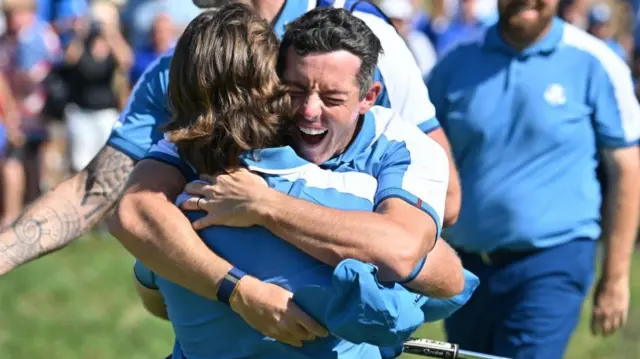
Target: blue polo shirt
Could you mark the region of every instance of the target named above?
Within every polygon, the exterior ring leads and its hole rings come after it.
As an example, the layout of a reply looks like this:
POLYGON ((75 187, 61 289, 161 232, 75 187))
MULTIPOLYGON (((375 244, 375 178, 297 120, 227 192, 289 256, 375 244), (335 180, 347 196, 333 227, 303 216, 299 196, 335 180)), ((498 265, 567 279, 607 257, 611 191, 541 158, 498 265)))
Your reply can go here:
MULTIPOLYGON (((394 109, 405 120, 418 125, 423 132, 427 133, 440 127, 435 117, 435 110, 429 99, 428 91, 421 79, 421 73, 404 41, 390 24, 386 22, 383 15, 367 2, 354 0, 342 1, 341 5, 330 1, 315 1, 287 0, 279 16, 274 22, 274 29, 279 37, 283 35, 286 24, 315 7, 340 6, 353 10, 353 14, 363 20, 380 39, 384 52, 379 58, 375 79, 383 84, 382 90, 375 104, 394 109)), ((151 64, 134 87, 125 108, 121 114, 112 131, 108 144, 126 154, 135 160, 141 159, 152 145, 163 137, 161 126, 170 120, 167 99, 167 93, 170 63, 173 53, 173 49, 151 64)))
MULTIPOLYGON (((402 120, 390 110, 380 107, 375 107, 364 116, 361 130, 345 152, 319 167, 299 158, 291 148, 263 150, 256 157, 259 161, 245 157, 241 160, 247 168, 262 175, 271 187, 291 196, 336 209, 372 212, 380 203, 389 198, 399 198, 421 209, 433 219, 440 231, 448 180, 448 161, 445 153, 435 141, 427 139, 416 126, 402 120)), ((378 347, 367 344, 358 345, 332 337, 315 341, 297 349, 272 341, 254 330, 224 304, 206 299, 170 282, 157 277, 156 284, 164 296, 177 339, 186 357, 192 359, 255 357, 264 358, 380 358, 378 347), (214 338, 232 338, 235 340, 219 341, 214 338)), ((199 233, 207 245, 219 255, 246 272, 264 281, 273 283, 293 292, 308 286, 331 288, 333 268, 318 261, 261 227, 235 228, 217 226, 207 228, 199 233)), ((168 155, 160 143, 147 156, 174 164, 187 173, 192 169, 178 158, 168 155)), ((193 213, 186 213, 193 220, 193 213)))
POLYGON ((556 18, 549 33, 537 43, 518 53, 502 40, 495 26, 449 52, 433 70, 427 82, 438 117, 451 143, 464 194, 458 222, 443 234, 453 246, 469 251, 524 250, 553 246, 579 237, 598 238, 600 234, 600 214, 601 192, 596 176, 599 149, 637 146, 640 135, 640 108, 635 97, 629 68, 606 44, 581 30, 556 18))

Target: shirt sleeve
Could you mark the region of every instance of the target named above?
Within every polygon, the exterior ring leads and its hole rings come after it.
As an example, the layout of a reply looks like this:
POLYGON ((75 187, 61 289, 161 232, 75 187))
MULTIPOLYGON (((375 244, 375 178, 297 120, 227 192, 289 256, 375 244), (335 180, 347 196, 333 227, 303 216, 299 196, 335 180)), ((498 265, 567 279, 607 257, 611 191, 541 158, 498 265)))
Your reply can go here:
POLYGON ((171 54, 159 57, 151 64, 134 87, 125 108, 113 128, 107 144, 123 152, 136 160, 141 160, 153 144, 163 138, 162 126, 170 120, 170 114, 167 101, 168 80, 171 54))
POLYGON ((158 290, 158 287, 156 283, 156 274, 143 264, 143 263, 136 259, 134 265, 134 275, 137 281, 143 286, 149 289, 158 290))
POLYGON ((635 93, 631 73, 628 67, 614 52, 607 49, 597 56, 599 65, 594 67, 589 95, 593 111, 592 119, 597 143, 600 148, 618 148, 638 145, 640 137, 640 108, 635 93))
POLYGON ((385 107, 393 109, 403 119, 419 127, 424 133, 428 133, 440 127, 435 115, 435 109, 430 101, 428 91, 422 80, 422 74, 411 52, 404 41, 393 27, 380 18, 373 14, 355 10, 354 15, 365 21, 381 42, 384 53, 379 57, 378 66, 375 77, 383 84, 383 89, 376 104, 385 107))
POLYGON ((374 206, 378 206, 385 200, 391 198, 399 198, 420 209, 430 216, 436 224, 438 238, 441 232, 449 174, 449 168, 446 153, 436 142, 426 137, 413 126, 401 121, 392 121, 383 135, 389 143, 389 147, 385 152, 380 169, 377 175, 378 186, 374 200, 374 206))
POLYGON ((174 143, 171 142, 166 139, 161 139, 157 144, 153 145, 146 155, 143 157, 146 159, 153 159, 164 163, 174 167, 182 173, 188 183, 197 179, 197 175, 194 169, 185 161, 181 158, 174 143))

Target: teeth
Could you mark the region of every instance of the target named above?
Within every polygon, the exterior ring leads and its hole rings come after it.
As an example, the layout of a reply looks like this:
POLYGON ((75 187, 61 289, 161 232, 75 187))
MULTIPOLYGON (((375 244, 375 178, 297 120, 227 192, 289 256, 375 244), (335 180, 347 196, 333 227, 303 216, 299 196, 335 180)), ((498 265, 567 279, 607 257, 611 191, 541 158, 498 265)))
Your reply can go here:
POLYGON ((325 133, 326 131, 327 133, 327 129, 315 129, 303 127, 299 127, 300 131, 308 135, 320 135, 325 133))

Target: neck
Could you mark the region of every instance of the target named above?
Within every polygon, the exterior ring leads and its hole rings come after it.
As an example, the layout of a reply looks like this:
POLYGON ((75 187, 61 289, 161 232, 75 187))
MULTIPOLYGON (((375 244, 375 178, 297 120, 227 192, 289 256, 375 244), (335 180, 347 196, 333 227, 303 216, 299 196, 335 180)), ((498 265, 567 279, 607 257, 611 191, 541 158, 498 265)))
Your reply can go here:
POLYGON ((253 6, 260 15, 265 19, 271 23, 274 21, 284 6, 286 1, 287 0, 253 0, 252 2, 253 6))
POLYGON ((549 21, 544 27, 537 35, 529 37, 521 37, 513 36, 514 32, 510 31, 503 23, 499 23, 499 32, 501 37, 507 44, 513 48, 518 51, 522 51, 546 36, 551 29, 554 21, 549 21))

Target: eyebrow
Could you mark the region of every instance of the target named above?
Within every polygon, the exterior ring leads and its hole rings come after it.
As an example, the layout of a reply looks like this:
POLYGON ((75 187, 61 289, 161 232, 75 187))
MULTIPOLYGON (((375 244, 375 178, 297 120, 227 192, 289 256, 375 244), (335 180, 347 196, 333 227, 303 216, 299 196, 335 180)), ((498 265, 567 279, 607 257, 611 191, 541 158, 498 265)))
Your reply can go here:
POLYGON ((328 95, 348 95, 349 93, 349 92, 341 90, 334 90, 336 89, 332 90, 324 91, 323 94, 328 95))
MULTIPOLYGON (((348 91, 335 89, 330 89, 332 90, 322 91, 323 94, 328 95, 348 95, 349 93, 348 91)), ((287 85, 291 87, 295 87, 301 89, 306 89, 309 87, 308 86, 299 82, 293 81, 290 82, 284 81, 287 85)))

